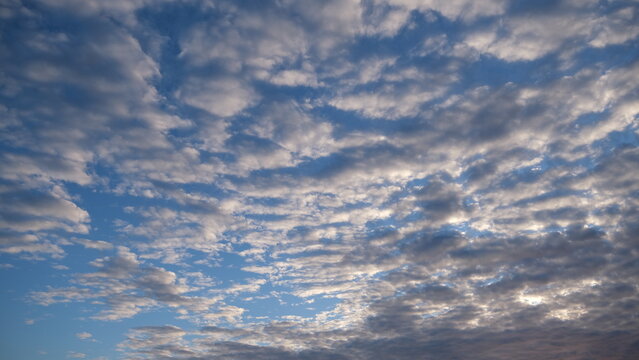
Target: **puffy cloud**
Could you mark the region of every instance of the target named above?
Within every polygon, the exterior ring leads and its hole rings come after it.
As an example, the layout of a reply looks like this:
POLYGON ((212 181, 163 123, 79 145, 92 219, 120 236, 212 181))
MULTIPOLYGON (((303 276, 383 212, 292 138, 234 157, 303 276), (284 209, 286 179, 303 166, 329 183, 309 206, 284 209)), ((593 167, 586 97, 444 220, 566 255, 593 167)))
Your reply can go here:
POLYGON ((416 9, 422 11, 435 11, 452 20, 473 21, 480 17, 500 15, 506 11, 508 2, 504 0, 490 0, 479 3, 467 0, 444 1, 440 0, 417 1, 411 0, 391 0, 387 3, 397 6, 405 7, 409 9, 416 9))
POLYGON ((300 70, 284 70, 271 77, 270 81, 276 85, 287 86, 305 86, 314 87, 318 86, 316 76, 313 72, 300 70))
POLYGON ((81 209, 71 202, 68 195, 60 188, 54 188, 49 191, 33 191, 23 190, 14 184, 6 184, 0 188, 0 196, 4 205, 2 211, 2 221, 0 226, 19 231, 32 230, 39 230, 51 228, 60 228, 85 234, 88 230, 86 223, 90 220, 87 212, 81 209))
POLYGON ((623 43, 639 35, 639 28, 631 24, 636 14, 636 6, 632 4, 612 12, 597 13, 594 2, 581 2, 560 1, 548 3, 557 5, 547 5, 541 2, 538 10, 534 4, 527 8, 519 9, 515 7, 518 11, 499 25, 481 32, 472 33, 466 38, 466 43, 483 53, 488 53, 506 61, 525 61, 534 60, 559 50, 571 50, 570 42, 587 46, 602 47, 623 43))
MULTIPOLYGON (((465 358, 629 358, 636 350, 636 257, 639 205, 637 114, 636 6, 630 2, 562 1, 279 1, 85 2, 13 1, 0 9, 5 35, 0 40, 0 129, 0 253, 7 278, 27 268, 17 261, 56 258, 46 269, 63 269, 35 284, 26 298, 57 315, 57 303, 75 303, 82 321, 119 321, 130 329, 119 348, 128 359, 276 359, 465 358), (156 310, 157 318, 138 315, 156 310)), ((73 331, 79 339, 93 339, 84 326, 73 331)))
POLYGON ((222 117, 226 117, 235 115, 254 103, 255 103, 258 97, 250 87, 235 79, 231 78, 219 78, 201 79, 197 78, 186 82, 184 86, 178 90, 176 96, 187 104, 203 109, 214 115, 222 117))
POLYGON ((50 288, 45 291, 33 292, 30 296, 33 300, 43 305, 49 305, 60 302, 83 301, 95 299, 105 303, 108 307, 93 317, 99 320, 118 320, 131 317, 142 311, 163 305, 183 310, 183 314, 190 311, 199 312, 205 312, 220 299, 185 295, 189 292, 200 289, 190 287, 173 272, 156 266, 143 266, 137 256, 126 247, 117 247, 117 255, 96 259, 91 264, 99 269, 95 272, 78 275, 74 281, 79 286, 63 288, 50 288))

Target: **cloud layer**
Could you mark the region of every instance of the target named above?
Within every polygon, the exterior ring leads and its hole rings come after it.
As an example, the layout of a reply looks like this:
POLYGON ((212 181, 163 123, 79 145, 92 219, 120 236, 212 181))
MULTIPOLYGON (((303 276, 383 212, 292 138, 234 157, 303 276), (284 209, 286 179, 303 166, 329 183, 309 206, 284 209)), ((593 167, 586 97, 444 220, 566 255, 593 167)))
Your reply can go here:
POLYGON ((639 6, 634 1, 423 1, 385 0, 363 1, 12 1, 0 6, 0 258, 7 288, 20 284, 31 264, 47 264, 65 275, 38 274, 39 284, 20 290, 20 299, 54 323, 70 317, 88 324, 127 324, 110 338, 87 326, 74 329, 59 356, 99 359, 99 343, 118 347, 122 359, 531 359, 631 359, 637 355, 639 216, 639 54, 637 49, 639 6), (60 311, 63 304, 74 304, 77 314, 60 311))

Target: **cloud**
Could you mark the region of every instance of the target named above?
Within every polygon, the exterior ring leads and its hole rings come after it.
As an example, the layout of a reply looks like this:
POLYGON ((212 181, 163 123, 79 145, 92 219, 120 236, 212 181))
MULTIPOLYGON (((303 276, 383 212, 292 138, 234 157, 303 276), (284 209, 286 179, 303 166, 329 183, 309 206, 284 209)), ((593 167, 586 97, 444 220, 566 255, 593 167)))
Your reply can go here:
POLYGON ((66 357, 68 358, 77 359, 81 359, 86 358, 87 355, 83 353, 72 351, 68 351, 66 357))
POLYGON ((0 198, 3 204, 2 209, 2 219, 0 223, 0 227, 17 231, 50 229, 51 228, 60 228, 70 231, 82 233, 88 232, 89 214, 74 204, 61 187, 55 187, 47 191, 22 190, 18 184, 0 184, 0 198))
POLYGON ((492 0, 479 3, 466 0, 445 1, 439 0, 430 0, 425 2, 408 0, 392 0, 387 2, 392 5, 423 11, 435 11, 452 20, 473 21, 480 17, 500 15, 505 12, 507 5, 507 1, 501 0, 492 0))
POLYGON ((319 86, 315 75, 313 72, 309 72, 298 70, 284 70, 271 77, 271 82, 277 85, 284 86, 305 86, 314 87, 319 86))
MULTIPOLYGON (((572 40, 580 44, 587 46, 603 47, 623 43, 639 35, 639 28, 629 24, 636 10, 633 4, 608 14, 599 14, 594 10, 595 2, 580 3, 568 1, 557 1, 555 5, 544 9, 542 4, 540 10, 532 6, 528 9, 524 9, 496 27, 471 34, 466 38, 466 43, 484 53, 490 54, 506 61, 528 61, 537 59, 558 50, 572 40), (620 26, 624 28, 623 35, 617 32, 620 26), (561 25, 561 31, 556 27, 561 25)), ((568 46, 563 51, 578 50, 568 46)))
POLYGON ((50 288, 44 291, 30 293, 31 299, 40 304, 49 305, 61 302, 84 301, 91 299, 97 299, 102 303, 106 303, 106 308, 93 317, 96 319, 103 320, 118 320, 132 317, 141 312, 160 306, 168 306, 174 308, 181 309, 185 312, 194 311, 199 313, 208 311, 211 306, 220 300, 216 298, 207 298, 185 295, 189 292, 200 289, 190 287, 173 272, 154 266, 143 266, 137 256, 127 248, 119 246, 115 256, 106 257, 95 260, 91 264, 99 269, 95 272, 78 275, 73 282, 79 286, 63 288, 50 288))
POLYGON ((113 244, 110 243, 105 241, 99 240, 78 239, 74 239, 74 241, 80 244, 86 248, 89 249, 104 250, 108 250, 113 248, 113 244))
POLYGON ((194 79, 187 82, 176 94, 178 98, 182 99, 185 103, 205 110, 214 115, 222 117, 229 117, 237 114, 257 101, 258 97, 250 87, 232 78, 224 79, 225 78, 213 79, 194 79))
POLYGON ((588 354, 595 356, 610 356, 621 359, 632 354, 636 349, 632 342, 633 332, 622 332, 611 336, 601 332, 586 332, 580 329, 563 328, 558 326, 550 329, 546 332, 539 332, 531 328, 512 331, 497 332, 486 330, 460 330, 440 329, 426 332, 420 331, 383 340, 356 339, 341 343, 332 349, 317 347, 311 350, 293 351, 273 347, 248 345, 232 342, 214 342, 202 341, 187 348, 182 344, 176 343, 184 333, 171 332, 177 336, 169 339, 169 333, 162 335, 158 333, 141 329, 130 335, 128 342, 133 345, 132 349, 157 356, 178 357, 183 356, 198 359, 214 356, 224 358, 247 359, 251 358, 266 359, 364 359, 377 356, 393 356, 399 359, 409 359, 418 356, 432 356, 444 359, 452 359, 466 356, 471 353, 481 359, 496 358, 511 358, 522 359, 532 356, 567 351, 569 359, 577 359, 588 354), (584 347, 584 339, 588 345, 584 347))
MULTIPOLYGON (((26 299, 29 310, 20 319, 39 319, 43 310, 54 325, 73 316, 76 338, 92 341, 91 321, 115 336, 99 337, 111 347, 121 334, 125 339, 117 347, 126 359, 417 359, 630 358, 637 350, 637 233, 639 229, 638 79, 636 5, 626 1, 471 1, 467 0, 277 1, 13 1, 0 8, 4 34, 0 40, 0 248, 5 279, 38 279, 19 286, 12 280, 3 285, 18 299, 26 299)), ((66 357, 90 357, 70 350, 66 357)))
POLYGON ((90 333, 86 332, 82 332, 80 333, 76 333, 76 337, 82 340, 86 340, 91 338, 94 336, 90 333))
POLYGON ((54 257, 63 257, 65 253, 61 247, 49 241, 41 241, 37 236, 28 234, 17 234, 10 232, 0 232, 0 236, 2 247, 0 248, 0 252, 12 254, 18 254, 23 253, 36 254, 40 253, 49 254, 54 257))
POLYGON ((396 119, 404 117, 414 116, 420 113, 423 105, 435 100, 446 93, 447 89, 458 80, 453 70, 454 66, 441 69, 437 72, 413 66, 407 67, 399 66, 393 58, 383 60, 369 60, 363 64, 364 68, 359 70, 356 74, 359 79, 353 82, 373 83, 367 87, 373 87, 372 91, 355 91, 347 93, 338 94, 327 101, 329 105, 344 111, 355 111, 368 118, 396 119), (382 76, 381 69, 385 70, 382 76))

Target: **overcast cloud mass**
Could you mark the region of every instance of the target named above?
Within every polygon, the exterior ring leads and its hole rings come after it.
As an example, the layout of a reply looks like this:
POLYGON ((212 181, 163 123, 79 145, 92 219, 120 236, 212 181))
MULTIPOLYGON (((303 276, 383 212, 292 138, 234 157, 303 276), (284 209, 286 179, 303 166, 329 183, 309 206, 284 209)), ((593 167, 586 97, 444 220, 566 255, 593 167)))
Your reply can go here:
POLYGON ((0 9, 0 359, 184 359, 257 360, 480 359, 639 359, 639 3, 635 0, 241 0, 3 0, 0 9))

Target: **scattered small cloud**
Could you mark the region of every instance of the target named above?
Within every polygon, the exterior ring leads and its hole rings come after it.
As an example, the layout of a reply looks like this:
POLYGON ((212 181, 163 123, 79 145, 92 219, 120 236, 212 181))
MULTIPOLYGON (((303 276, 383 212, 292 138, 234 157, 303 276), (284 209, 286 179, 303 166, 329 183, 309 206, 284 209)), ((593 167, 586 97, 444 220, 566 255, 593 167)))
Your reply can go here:
POLYGON ((75 334, 78 339, 85 340, 90 339, 94 336, 90 333, 86 332, 80 332, 75 334))
POLYGON ((87 355, 83 353, 72 351, 68 351, 66 357, 70 359, 82 359, 86 358, 87 355))

